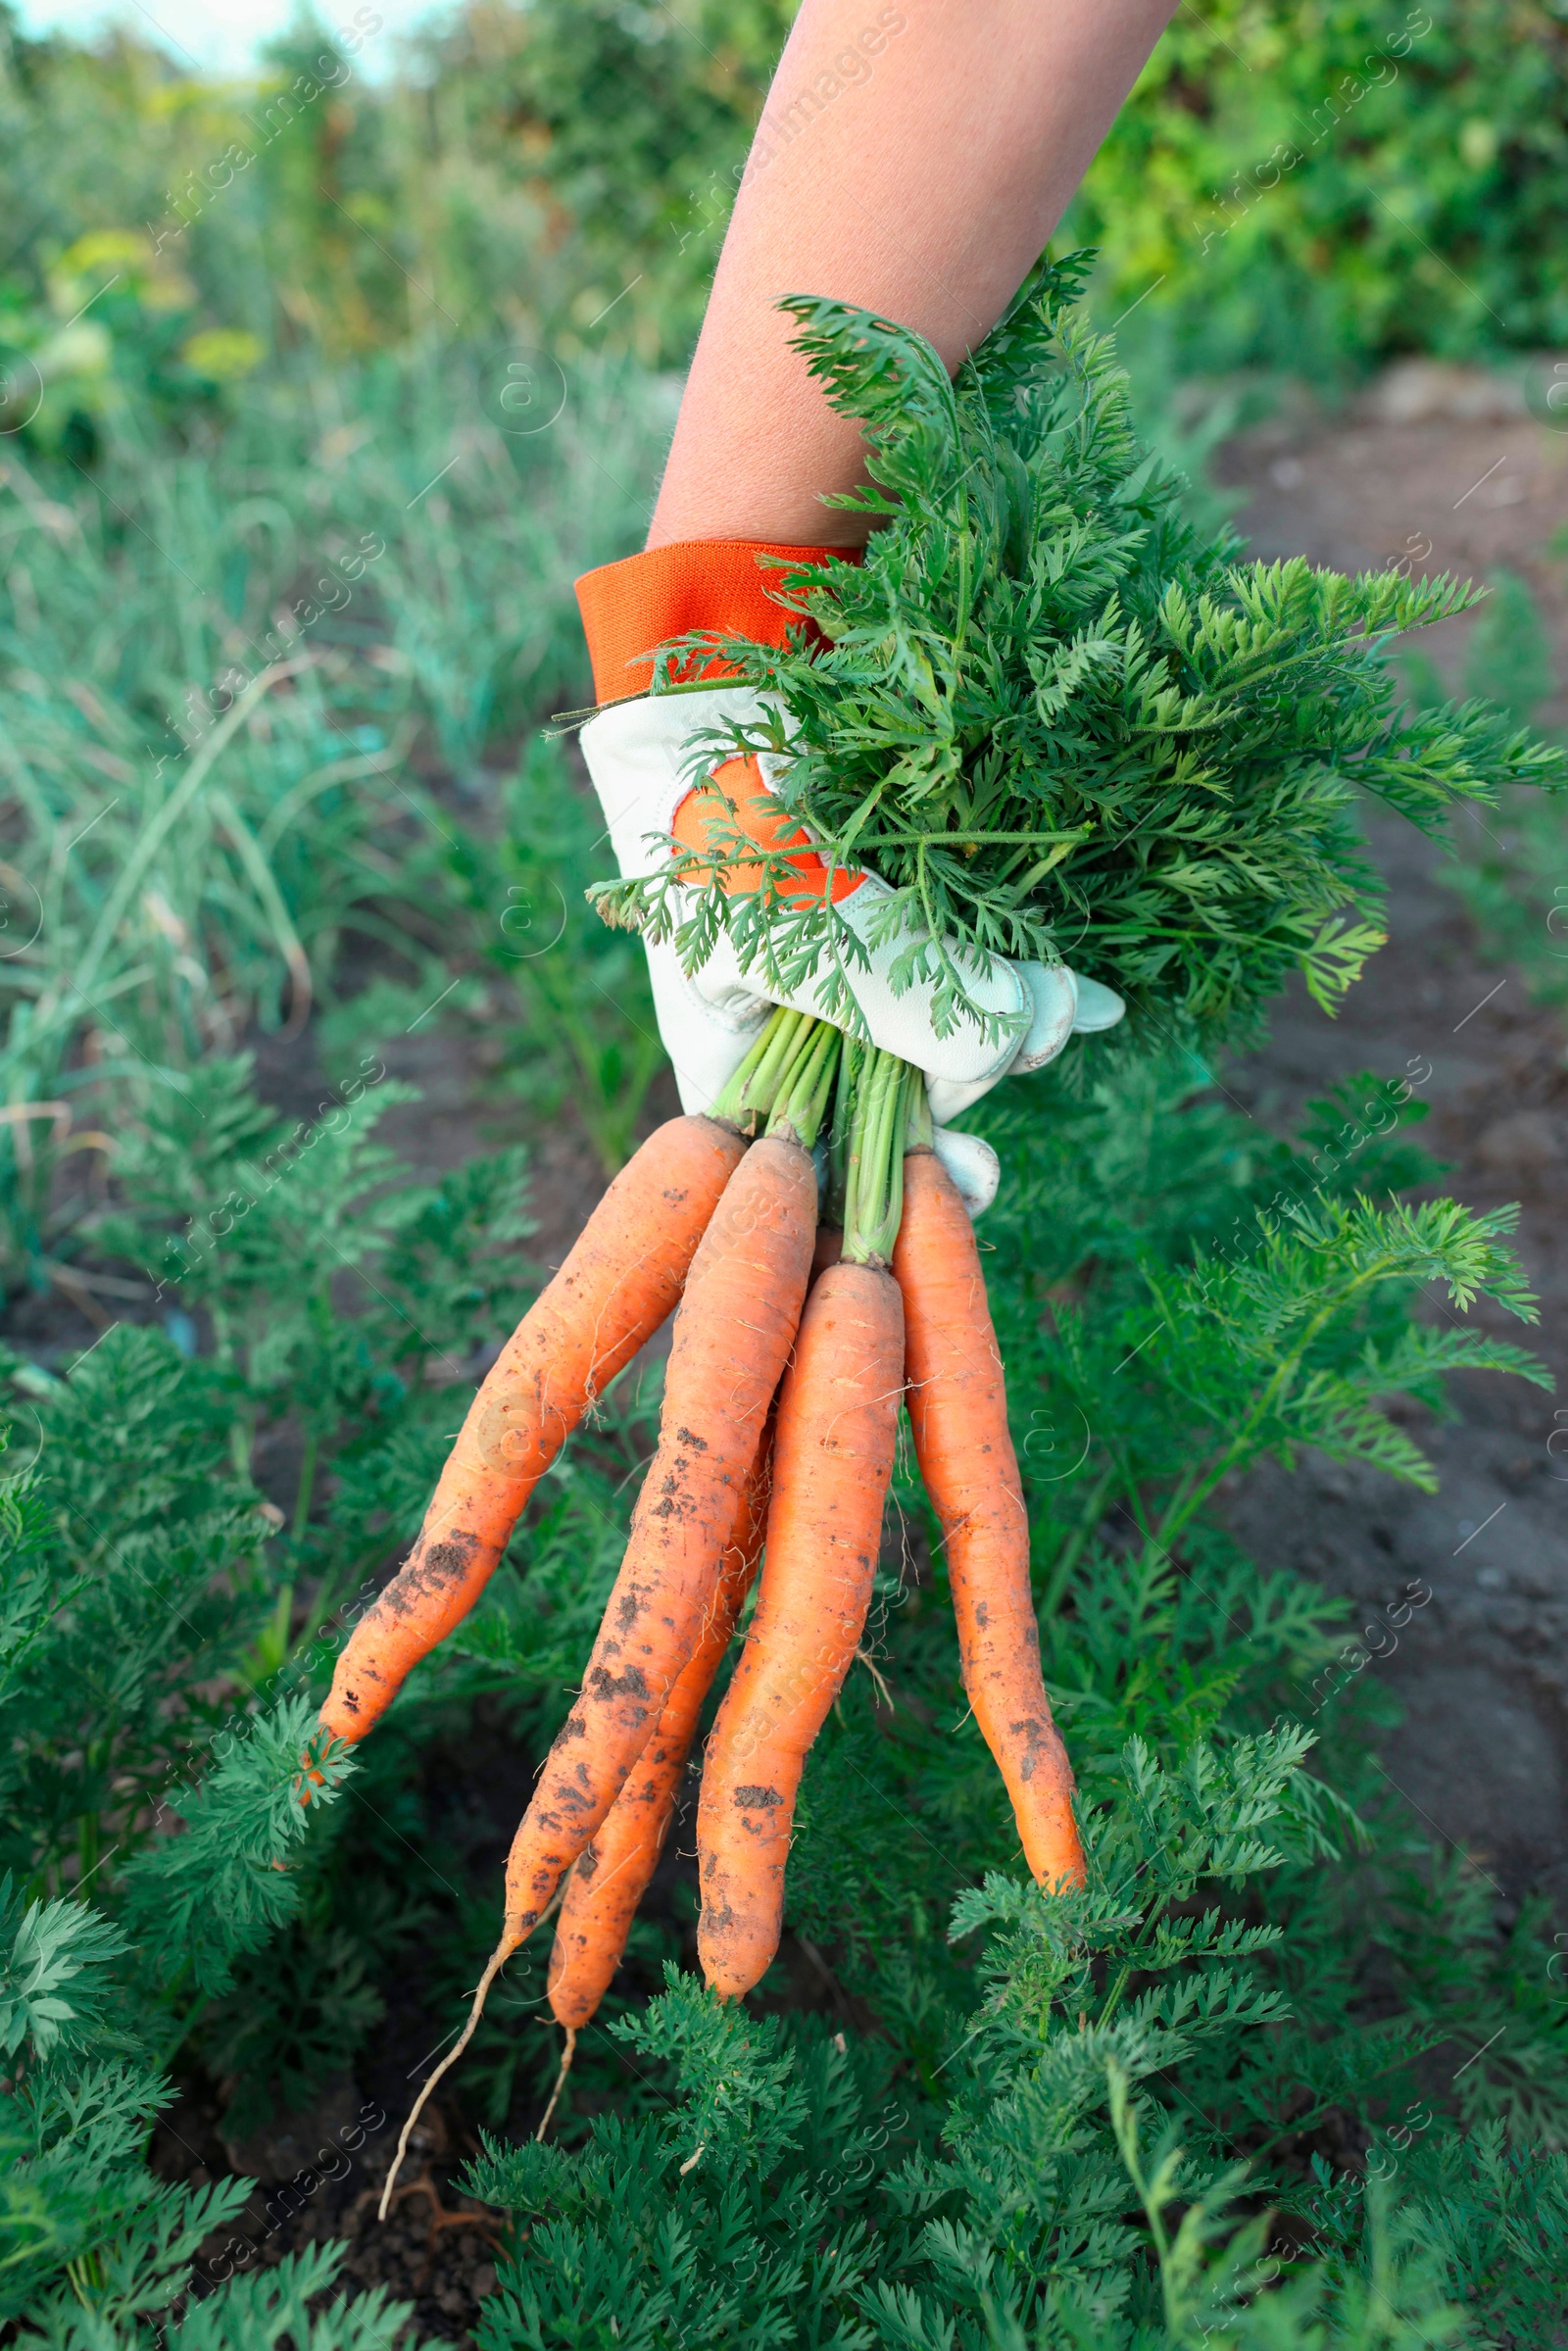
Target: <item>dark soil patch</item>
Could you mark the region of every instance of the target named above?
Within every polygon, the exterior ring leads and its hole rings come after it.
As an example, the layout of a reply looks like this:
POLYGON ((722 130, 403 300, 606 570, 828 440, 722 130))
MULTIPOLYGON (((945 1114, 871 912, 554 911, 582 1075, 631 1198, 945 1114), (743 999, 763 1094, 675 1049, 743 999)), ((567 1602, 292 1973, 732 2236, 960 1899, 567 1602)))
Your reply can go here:
MULTIPOLYGON (((1441 1492, 1425 1498, 1372 1472, 1348 1473, 1322 1461, 1252 1477, 1229 1510, 1238 1537, 1271 1566, 1292 1565, 1366 1607, 1364 1643, 1387 1653, 1364 1670, 1385 1677, 1406 1711, 1381 1758, 1390 1779, 1431 1828, 1463 1851, 1495 1887, 1503 1919, 1527 1891, 1543 1891, 1568 1916, 1568 1410, 1523 1381, 1476 1376, 1460 1383, 1458 1419, 1413 1431, 1437 1464, 1441 1492), (1413 1585, 1431 1590, 1389 1649, 1388 1609, 1413 1585)), ((1479 1209, 1520 1201, 1519 1250, 1543 1310, 1532 1332, 1491 1312, 1479 1319, 1544 1358, 1568 1396, 1568 1053, 1559 1016, 1532 1003, 1521 971, 1491 958, 1443 875, 1446 855, 1396 818, 1375 827, 1376 854, 1391 885, 1391 940, 1333 1022, 1294 989, 1277 1011, 1269 1044, 1226 1078, 1239 1105, 1278 1131, 1307 1100, 1356 1068, 1412 1080, 1432 1112, 1420 1138, 1447 1165, 1441 1189, 1479 1209)), ((1437 414, 1403 427, 1357 416, 1301 427, 1270 426, 1227 450, 1221 472, 1250 493, 1237 520, 1261 558, 1297 553, 1351 570, 1431 543, 1422 567, 1483 577, 1503 563, 1530 579, 1558 648, 1568 649, 1564 563, 1547 556, 1547 540, 1568 518, 1568 440, 1517 417, 1478 423, 1437 414)), ((1431 631, 1431 650, 1446 673, 1457 674, 1468 619, 1431 631)), ((1544 718, 1568 720, 1568 700, 1559 693, 1544 718)), ((1464 379, 1455 376, 1449 405, 1463 405, 1464 379)))

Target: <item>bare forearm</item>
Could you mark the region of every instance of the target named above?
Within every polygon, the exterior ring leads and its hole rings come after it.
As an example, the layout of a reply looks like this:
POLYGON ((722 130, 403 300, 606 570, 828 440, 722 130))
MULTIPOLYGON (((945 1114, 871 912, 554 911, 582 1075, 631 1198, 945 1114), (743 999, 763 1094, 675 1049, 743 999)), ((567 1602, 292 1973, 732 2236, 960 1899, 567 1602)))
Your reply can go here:
POLYGON ((854 486, 863 471, 858 428, 834 414, 788 343, 793 324, 775 306, 789 292, 822 293, 876 311, 924 333, 954 367, 989 331, 1056 223, 1173 8, 1175 0, 803 0, 738 195, 683 403, 648 544, 703 538, 846 544, 861 535, 854 517, 823 512, 818 494, 854 486))

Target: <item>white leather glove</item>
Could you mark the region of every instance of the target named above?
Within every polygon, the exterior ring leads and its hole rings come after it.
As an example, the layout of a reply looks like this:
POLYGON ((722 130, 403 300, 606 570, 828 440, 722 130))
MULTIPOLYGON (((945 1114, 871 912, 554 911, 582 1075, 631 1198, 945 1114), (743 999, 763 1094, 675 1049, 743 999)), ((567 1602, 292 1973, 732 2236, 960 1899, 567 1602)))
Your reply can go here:
MULTIPOLYGON (((1007 1075, 1037 1070, 1060 1053, 1072 1032, 1107 1029, 1123 1016, 1123 1003, 1113 992, 1061 966, 994 959, 989 973, 976 963, 969 992, 1002 1022, 1000 1036, 988 1037, 971 1021, 939 1038, 930 1017, 935 982, 917 980, 896 995, 887 977, 900 952, 900 943, 870 944, 870 918, 891 894, 881 879, 866 871, 835 909, 866 946, 869 968, 844 974, 874 1044, 920 1067, 926 1077, 938 1151, 974 1216, 994 1199, 998 1172, 994 1153, 977 1138, 947 1133, 945 1124, 1007 1075)), ((623 879, 655 875, 668 864, 674 850, 675 811, 694 786, 689 754, 694 734, 721 725, 759 723, 763 700, 750 687, 718 686, 699 694, 653 696, 612 706, 586 725, 580 739, 623 879)), ((741 965, 729 937, 721 933, 705 964, 688 976, 672 944, 645 942, 661 1037, 672 1060, 684 1110, 706 1111, 722 1090, 777 1004, 820 1017, 816 974, 792 991, 765 995, 741 965)), ((788 760, 763 753, 756 762, 768 791, 788 760)))

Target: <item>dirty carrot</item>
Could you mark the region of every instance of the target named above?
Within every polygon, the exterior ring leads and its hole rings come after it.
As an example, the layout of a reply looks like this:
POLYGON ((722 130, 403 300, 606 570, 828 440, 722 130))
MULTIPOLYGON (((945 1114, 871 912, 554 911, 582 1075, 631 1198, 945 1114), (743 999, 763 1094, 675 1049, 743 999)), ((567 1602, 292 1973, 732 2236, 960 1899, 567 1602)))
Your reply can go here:
POLYGON ((550 2006, 559 2023, 571 2033, 581 2030, 595 2013, 621 1958, 632 1920, 659 1860, 674 1812, 698 1720, 757 1571, 766 1520, 773 1445, 769 1433, 741 1495, 716 1592, 706 1615, 699 1643, 671 1690, 656 1731, 597 1834, 583 1849, 571 1873, 557 1923, 549 1976, 550 2006))
POLYGON ((344 1740, 358 1740, 377 1722, 413 1667, 467 1614, 487 1583, 536 1484, 586 1411, 677 1304, 694 1252, 747 1146, 732 1126, 691 1115, 662 1125, 614 1179, 563 1265, 514 1332, 473 1399, 408 1561, 358 1624, 338 1662, 320 1723, 344 1740))
POLYGON ((700 1954, 708 1984, 736 1998, 761 1979, 777 1948, 782 1926, 785 1871, 803 1764, 860 1644, 879 1554, 883 1508, 894 1460, 904 1351, 902 1300, 887 1263, 898 1223, 906 1095, 906 1069, 890 1055, 877 1055, 857 1089, 865 1144, 846 1213, 843 1260, 824 1269, 810 1291, 779 1399, 765 1554, 759 1599, 742 1656, 708 1744, 699 1811, 700 1954))
POLYGON ((943 1530, 965 1692, 1007 1788, 1028 1867, 1047 1890, 1084 1883, 1084 1865, 1072 1808, 1073 1775, 1042 1683, 1038 1628, 1031 1594, 1027 1514, 1008 1426, 1003 1369, 971 1225, 956 1187, 934 1154, 922 1147, 906 1158, 904 1214, 892 1263, 904 1298, 908 1411, 923 1483, 943 1530))
MULTIPOLYGON (((779 1013, 763 1035, 763 1057, 781 1036, 786 1046, 767 1063, 774 1099, 768 1131, 741 1159, 695 1252, 674 1330, 657 1450, 634 1512, 629 1542, 576 1701, 549 1753, 508 1857, 502 1935, 480 1979, 465 2029, 444 2062, 427 2078, 404 2130, 389 2180, 394 2180, 415 2122, 435 2084, 468 2042, 495 1976, 552 1907, 566 1872, 598 1830, 657 1726, 670 1692, 697 1644, 717 1585, 742 1488, 758 1457, 765 1421, 800 1322, 815 1238, 817 1190, 811 1146, 832 1083, 838 1048, 836 1033, 796 1014, 779 1013)), ((727 1122, 733 1105, 758 1100, 746 1063, 714 1110, 727 1122)))
POLYGON ((552 1749, 507 1862, 507 1917, 511 1928, 526 1933, 606 1815, 656 1726, 668 1692, 693 1652, 715 1590, 742 1485, 758 1456, 764 1422, 796 1337, 815 1238, 817 1188, 810 1149, 782 1128, 754 1143, 731 1181, 694 1259, 675 1326, 657 1453, 638 1499, 627 1549, 576 1703, 552 1749))

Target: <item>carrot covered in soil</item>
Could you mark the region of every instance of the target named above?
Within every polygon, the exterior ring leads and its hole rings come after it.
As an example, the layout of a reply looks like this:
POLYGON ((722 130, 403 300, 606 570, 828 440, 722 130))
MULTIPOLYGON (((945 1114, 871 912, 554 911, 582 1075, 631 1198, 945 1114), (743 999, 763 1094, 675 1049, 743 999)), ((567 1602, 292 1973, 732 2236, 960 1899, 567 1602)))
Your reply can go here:
POLYGON ((905 1159, 904 1216, 892 1261, 904 1302, 908 1409, 922 1480, 942 1527, 966 1695, 1009 1793, 1028 1867, 1046 1890, 1084 1884, 1084 1863, 1072 1810, 1073 1775, 1042 1683, 1038 1628, 1030 1585, 1028 1521, 1007 1418, 1004 1374, 970 1219, 950 1177, 929 1149, 915 1149, 905 1159))
POLYGON ((344 1740, 358 1740, 377 1722, 410 1672, 470 1610, 494 1571, 528 1497, 587 1410, 677 1304, 694 1253, 747 1147, 739 1132, 707 1116, 686 1116, 663 1124, 616 1176, 562 1266, 514 1334, 474 1397, 409 1559, 359 1623, 340 1657, 320 1723, 344 1740))
POLYGON ((558 1918, 549 1973, 549 2003, 558 2022, 572 2033, 590 2022, 620 1962, 631 1923, 663 1848, 702 1709, 755 1577, 766 1524, 772 1451, 770 1433, 742 1491, 716 1592, 705 1619, 699 1643, 670 1692, 658 1726, 597 1834, 577 1857, 558 1918))
POLYGON ((785 1870, 804 1761, 859 1647, 874 1582, 904 1378, 903 1300, 886 1263, 897 1228, 906 1090, 904 1064, 877 1053, 858 1092, 860 1151, 854 1150, 842 1262, 828 1265, 811 1288, 779 1401, 762 1580, 745 1648, 708 1745, 699 1810, 698 1840, 702 1910, 698 1945, 707 1983, 724 1995, 737 1998, 760 1980, 776 1951, 782 1928, 785 1870))
POLYGON ((723 1556, 805 1301, 816 1229, 817 1186, 811 1148, 837 1066, 838 1034, 804 1016, 779 1012, 714 1110, 728 1124, 732 1105, 773 1104, 768 1133, 746 1151, 695 1251, 675 1325, 656 1454, 634 1511, 628 1545, 575 1703, 550 1750, 508 1857, 502 1935, 481 1977, 465 2029, 441 2065, 427 2079, 404 2129, 382 2201, 383 2217, 412 2128, 435 2083, 468 2044, 495 1975, 550 1910, 564 1876, 601 1826, 651 1737, 700 1639, 718 1585, 723 1556))
MULTIPOLYGON (((519 1937, 531 1930, 564 1875, 597 1831, 654 1731, 672 1688, 697 1645, 737 1510, 801 1318, 816 1232, 817 1175, 802 1122, 780 1111, 738 1167, 693 1260, 666 1373, 659 1448, 634 1510, 630 1540, 577 1699, 551 1751, 507 1861, 507 1930, 519 1937)), ((788 1015, 788 1036, 810 1035, 809 1067, 790 1073, 785 1082, 825 1101, 838 1042, 814 1022, 788 1015)))

